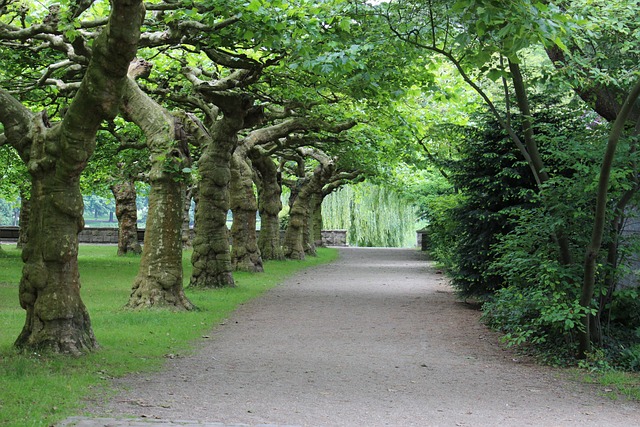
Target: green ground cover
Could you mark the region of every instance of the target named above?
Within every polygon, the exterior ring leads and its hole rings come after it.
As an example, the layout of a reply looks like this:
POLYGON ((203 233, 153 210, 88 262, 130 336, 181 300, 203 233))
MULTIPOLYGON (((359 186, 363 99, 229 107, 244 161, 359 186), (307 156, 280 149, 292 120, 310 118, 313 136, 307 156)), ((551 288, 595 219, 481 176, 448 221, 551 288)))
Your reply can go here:
MULTIPOLYGON (((268 261, 263 274, 235 273, 237 287, 232 289, 208 290, 186 290, 187 296, 199 309, 192 312, 174 312, 163 310, 133 311, 122 309, 128 299, 131 284, 137 272, 139 257, 117 257, 115 247, 81 245, 79 258, 83 299, 90 313, 95 334, 101 347, 99 351, 80 358, 53 356, 34 353, 18 354, 12 345, 23 325, 25 313, 18 305, 18 285, 22 264, 19 251, 6 244, 0 259, 0 426, 50 426, 70 415, 76 415, 95 399, 100 399, 109 393, 109 379, 129 373, 158 370, 166 358, 189 352, 195 343, 208 337, 210 329, 221 322, 234 308, 279 283, 286 277, 304 268, 334 260, 338 256, 335 249, 319 248, 318 257, 299 262, 291 261, 268 261)), ((184 252, 185 286, 190 274, 190 252, 184 252)))

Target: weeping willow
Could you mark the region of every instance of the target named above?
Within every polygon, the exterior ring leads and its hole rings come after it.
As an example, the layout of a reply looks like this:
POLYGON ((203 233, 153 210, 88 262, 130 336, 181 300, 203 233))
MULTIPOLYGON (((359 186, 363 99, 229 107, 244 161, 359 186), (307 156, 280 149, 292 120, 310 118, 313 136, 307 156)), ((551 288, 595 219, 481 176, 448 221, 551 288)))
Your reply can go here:
POLYGON ((408 247, 415 246, 415 236, 417 216, 415 207, 410 204, 396 193, 386 188, 369 183, 362 183, 357 185, 347 186, 325 198, 322 205, 323 229, 347 229, 347 243, 355 246, 376 247, 408 247))

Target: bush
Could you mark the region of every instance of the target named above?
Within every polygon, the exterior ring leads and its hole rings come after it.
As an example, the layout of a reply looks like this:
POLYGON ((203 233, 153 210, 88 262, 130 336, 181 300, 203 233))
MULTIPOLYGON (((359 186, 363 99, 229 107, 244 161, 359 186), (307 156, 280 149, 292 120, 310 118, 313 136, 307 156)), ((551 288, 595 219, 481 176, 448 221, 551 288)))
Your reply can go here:
POLYGON ((538 287, 521 288, 517 286, 511 286, 498 290, 492 299, 483 305, 483 320, 491 327, 505 333, 504 339, 508 346, 519 345, 526 343, 534 344, 544 348, 551 348, 566 347, 568 343, 573 343, 575 339, 575 332, 581 328, 581 321, 585 314, 584 309, 579 305, 578 296, 568 292, 569 286, 564 285, 552 285, 544 288, 538 287))

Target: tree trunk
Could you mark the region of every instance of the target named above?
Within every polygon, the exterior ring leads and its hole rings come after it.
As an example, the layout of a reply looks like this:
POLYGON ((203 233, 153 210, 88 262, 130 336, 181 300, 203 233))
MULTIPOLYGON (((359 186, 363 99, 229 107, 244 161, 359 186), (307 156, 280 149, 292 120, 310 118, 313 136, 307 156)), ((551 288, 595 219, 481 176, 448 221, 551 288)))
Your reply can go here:
POLYGON ((143 250, 138 241, 136 193, 135 183, 130 181, 126 181, 118 184, 114 184, 110 187, 115 199, 116 211, 116 216, 118 220, 119 233, 118 236, 118 246, 117 255, 122 256, 128 253, 140 254, 143 250))
POLYGON ((322 203, 324 198, 321 194, 317 194, 313 196, 312 209, 312 222, 313 226, 312 230, 313 232, 312 236, 313 242, 316 247, 320 247, 323 246, 322 237, 323 220, 322 213, 322 203))
POLYGON ((28 235, 27 230, 29 221, 31 206, 30 202, 30 198, 25 192, 21 192, 21 204, 19 218, 19 236, 17 244, 17 248, 21 248, 25 247, 28 240, 28 235))
MULTIPOLYGON (((176 141, 176 118, 145 94, 131 77, 127 82, 122 108, 129 118, 141 128, 147 137, 146 142, 150 152, 151 166, 149 177, 150 190, 149 197, 149 207, 145 230, 144 243, 139 271, 134 281, 127 308, 167 307, 183 310, 189 310, 195 308, 184 294, 183 285, 182 244, 182 218, 183 200, 182 169, 189 166, 188 147, 180 141, 176 141)), ((132 75, 150 65, 142 61, 133 62, 130 71, 132 75)))
POLYGON ((197 226, 193 246, 192 263, 193 267, 190 286, 204 288, 231 287, 235 286, 232 274, 233 270, 229 245, 229 231, 226 224, 230 203, 229 189, 231 156, 237 144, 237 133, 242 127, 243 120, 225 116, 218 123, 212 134, 212 139, 202 147, 202 153, 198 163, 201 179, 199 183, 199 201, 197 205, 195 214, 197 226))
POLYGON ((237 271, 263 272, 263 264, 257 242, 256 227, 256 216, 258 208, 253 186, 253 171, 243 150, 237 149, 233 155, 231 161, 230 201, 233 214, 233 222, 231 230, 232 242, 232 249, 231 256, 233 269, 237 271))
POLYGON ((58 169, 51 169, 32 178, 31 201, 31 218, 27 227, 27 243, 22 252, 23 259, 25 263, 19 293, 21 306, 27 313, 25 325, 15 343, 16 347, 40 351, 44 350, 67 354, 78 355, 98 347, 92 330, 89 316, 85 306, 80 297, 80 285, 77 260, 78 248, 78 234, 83 228, 83 206, 78 176, 61 179, 58 169))
POLYGON ((596 198, 596 209, 591 241, 586 250, 584 261, 584 277, 579 305, 586 311, 583 320, 583 330, 578 333, 579 345, 578 357, 584 358, 591 350, 592 302, 595 290, 596 266, 604 231, 606 218, 606 208, 608 199, 609 179, 618 142, 623 133, 625 125, 634 104, 640 96, 640 81, 638 81, 628 95, 613 125, 601 167, 596 198))
POLYGON ((305 188, 308 188, 308 183, 300 184, 298 181, 299 188, 291 188, 291 196, 289 200, 290 207, 288 224, 285 233, 283 245, 283 252, 286 259, 305 260, 304 236, 305 228, 305 220, 308 215, 309 204, 306 195, 305 188))
POLYGON ((24 266, 19 292, 20 304, 26 311, 25 325, 15 343, 16 347, 36 351, 45 349, 60 353, 79 355, 97 347, 87 311, 80 297, 80 286, 78 270, 78 234, 84 225, 82 196, 80 192, 79 177, 94 150, 96 133, 103 120, 114 117, 118 109, 122 89, 129 63, 135 54, 141 24, 144 17, 144 7, 140 1, 111 0, 112 9, 108 24, 94 41, 91 60, 79 89, 74 97, 62 122, 52 127, 42 114, 33 117, 16 99, 0 88, 0 122, 4 124, 6 139, 18 152, 27 165, 32 178, 31 199, 31 215, 27 229, 28 239, 22 253, 24 266))
POLYGON ((280 226, 278 214, 282 210, 281 193, 282 190, 277 166, 270 156, 262 156, 257 153, 251 152, 252 164, 257 173, 258 201, 258 205, 261 221, 261 228, 258 240, 258 246, 262 256, 263 260, 280 260, 284 259, 284 255, 280 235, 280 226))
MULTIPOLYGON (((172 177, 162 173, 157 174, 158 178, 150 180, 151 187, 149 195, 149 211, 146 225, 143 251, 138 274, 133 284, 131 294, 127 307, 132 308, 145 308, 158 306, 189 310, 195 308, 186 297, 183 290, 182 243, 181 226, 182 222, 183 192, 181 184, 172 177)), ((162 167, 161 163, 151 166, 155 168, 162 167)))

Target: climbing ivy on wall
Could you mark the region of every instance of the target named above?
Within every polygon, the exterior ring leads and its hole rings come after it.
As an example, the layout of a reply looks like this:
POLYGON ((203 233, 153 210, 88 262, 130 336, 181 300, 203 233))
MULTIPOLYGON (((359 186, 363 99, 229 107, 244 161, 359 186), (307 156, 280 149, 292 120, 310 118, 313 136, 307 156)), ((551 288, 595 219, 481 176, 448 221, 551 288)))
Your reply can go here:
POLYGON ((355 246, 374 247, 410 247, 416 245, 416 231, 417 217, 416 208, 395 192, 385 187, 366 182, 361 184, 347 186, 325 198, 322 206, 323 222, 323 229, 347 229, 347 243, 355 246))

